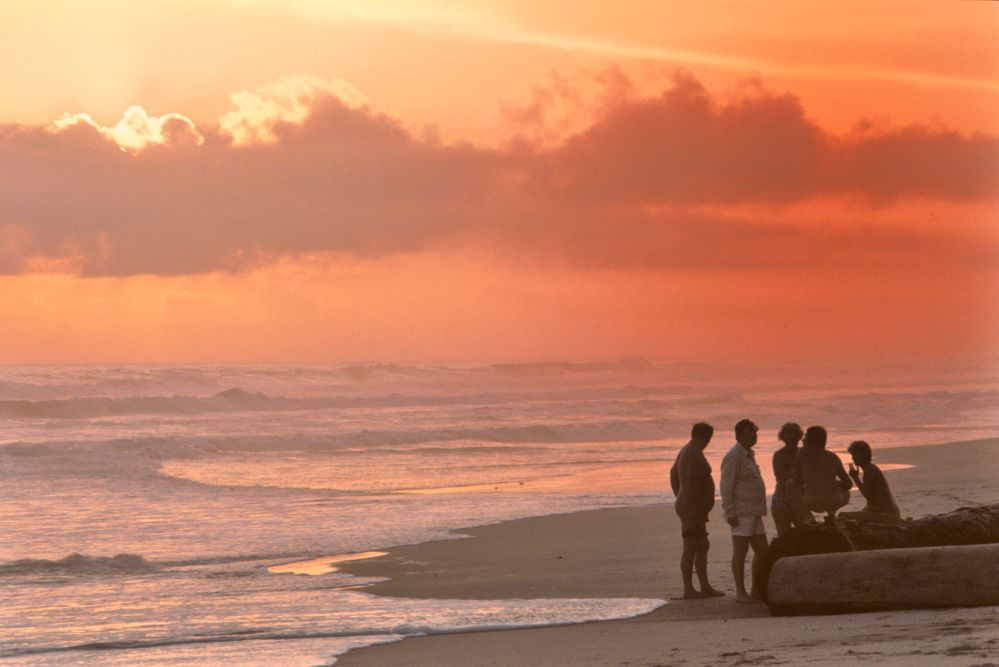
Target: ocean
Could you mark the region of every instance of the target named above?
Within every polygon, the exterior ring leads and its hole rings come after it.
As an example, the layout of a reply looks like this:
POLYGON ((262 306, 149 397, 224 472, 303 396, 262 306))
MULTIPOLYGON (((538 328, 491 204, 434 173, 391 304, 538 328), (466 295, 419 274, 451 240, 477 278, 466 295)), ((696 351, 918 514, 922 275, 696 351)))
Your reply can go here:
POLYGON ((986 366, 819 368, 664 364, 628 359, 612 363, 163 366, 11 366, 0 368, 0 527, 5 538, 0 543, 0 662, 6 665, 329 665, 348 649, 418 634, 568 623, 639 615, 662 605, 661 591, 650 590, 647 598, 465 601, 387 599, 366 594, 367 581, 305 561, 359 555, 397 545, 457 536, 451 530, 522 517, 670 501, 667 468, 696 420, 714 423, 717 433, 707 452, 716 464, 733 441, 731 426, 745 416, 760 424, 760 462, 777 447, 776 430, 787 420, 830 429, 830 449, 842 453, 852 439, 868 439, 880 461, 890 463, 890 447, 973 440, 999 434, 999 382, 986 366))

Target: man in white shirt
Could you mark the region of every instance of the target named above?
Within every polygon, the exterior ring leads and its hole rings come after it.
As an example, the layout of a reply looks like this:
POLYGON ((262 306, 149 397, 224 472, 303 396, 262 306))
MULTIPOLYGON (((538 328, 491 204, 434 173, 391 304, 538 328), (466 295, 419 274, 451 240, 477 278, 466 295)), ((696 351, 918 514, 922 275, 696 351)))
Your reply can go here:
POLYGON ((737 442, 724 457, 721 466, 720 490, 725 517, 731 528, 733 546, 732 565, 733 576, 736 586, 736 602, 750 602, 763 600, 763 592, 758 587, 758 582, 763 581, 759 571, 766 563, 768 552, 768 543, 763 518, 766 514, 766 492, 763 480, 752 450, 757 442, 758 427, 751 420, 743 419, 736 424, 735 433, 737 442), (745 584, 745 559, 751 546, 753 551, 752 569, 753 577, 751 593, 747 592, 745 584))

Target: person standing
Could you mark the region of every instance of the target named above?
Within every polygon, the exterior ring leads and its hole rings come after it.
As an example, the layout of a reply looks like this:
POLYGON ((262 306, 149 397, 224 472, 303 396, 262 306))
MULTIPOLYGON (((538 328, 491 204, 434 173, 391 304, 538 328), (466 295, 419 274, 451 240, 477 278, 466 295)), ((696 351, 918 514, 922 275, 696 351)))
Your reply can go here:
POLYGON ((810 514, 802 508, 800 495, 792 483, 794 462, 798 451, 798 444, 803 436, 803 431, 798 423, 788 422, 781 427, 777 438, 785 444, 773 454, 772 463, 775 480, 775 486, 771 501, 771 510, 778 536, 785 534, 793 526, 800 526, 814 521, 810 514))
POLYGON ((768 554, 768 543, 763 518, 766 514, 766 491, 759 467, 755 460, 753 448, 757 442, 758 427, 750 420, 744 418, 735 425, 736 443, 725 456, 721 465, 721 495, 723 508, 727 521, 731 527, 733 549, 731 566, 737 594, 736 602, 761 601, 764 593, 759 588, 768 554), (751 546, 753 551, 752 572, 752 591, 748 593, 745 584, 745 559, 751 546))
POLYGON ((680 564, 685 599, 700 599, 724 595, 710 585, 707 573, 707 556, 710 545, 706 528, 708 516, 715 503, 715 486, 710 465, 703 452, 713 436, 714 428, 707 423, 699 422, 692 427, 690 440, 679 452, 670 471, 670 484, 675 497, 675 509, 681 520, 683 547, 680 564), (700 591, 693 587, 693 575, 695 568, 700 586, 700 591))

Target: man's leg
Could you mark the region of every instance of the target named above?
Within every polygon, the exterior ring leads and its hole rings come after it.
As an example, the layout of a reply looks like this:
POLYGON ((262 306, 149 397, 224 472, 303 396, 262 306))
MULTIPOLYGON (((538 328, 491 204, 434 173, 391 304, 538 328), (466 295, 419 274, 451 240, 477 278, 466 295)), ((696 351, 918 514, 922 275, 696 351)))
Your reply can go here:
POLYGON ((777 530, 778 536, 782 535, 792 528, 793 511, 790 506, 778 501, 771 504, 772 516, 777 530))
POLYGON ((680 564, 684 591, 683 598, 694 598, 699 597, 698 591, 694 589, 692 581, 695 556, 697 548, 698 537, 683 537, 683 549, 680 564))
POLYGON ((828 509, 827 515, 825 520, 826 524, 830 524, 834 523, 836 512, 841 508, 845 506, 849 503, 850 493, 849 489, 845 489, 841 487, 838 490, 838 496, 835 506, 828 509))
POLYGON ((759 583, 763 581, 762 570, 765 566, 768 559, 769 550, 767 536, 764 534, 756 534, 749 540, 753 550, 752 571, 753 576, 751 597, 761 601, 764 597, 764 591, 760 590, 759 583))
POLYGON ((710 544, 706 534, 699 539, 697 551, 695 553, 694 562, 700 585, 700 593, 702 597, 711 597, 724 595, 724 593, 715 589, 710 585, 707 574, 707 556, 710 544))
POLYGON ((752 599, 746 590, 744 573, 745 565, 745 560, 750 544, 751 538, 742 536, 732 535, 732 560, 731 564, 733 576, 736 587, 736 601, 747 601, 752 599))

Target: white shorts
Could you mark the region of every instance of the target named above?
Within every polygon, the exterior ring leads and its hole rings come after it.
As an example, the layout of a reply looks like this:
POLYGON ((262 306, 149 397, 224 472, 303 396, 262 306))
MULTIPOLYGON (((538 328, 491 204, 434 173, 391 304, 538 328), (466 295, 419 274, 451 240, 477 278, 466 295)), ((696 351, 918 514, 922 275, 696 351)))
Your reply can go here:
POLYGON ((749 538, 755 535, 766 535, 765 525, 762 517, 738 517, 739 522, 737 526, 731 526, 731 532, 732 536, 745 537, 749 538))

